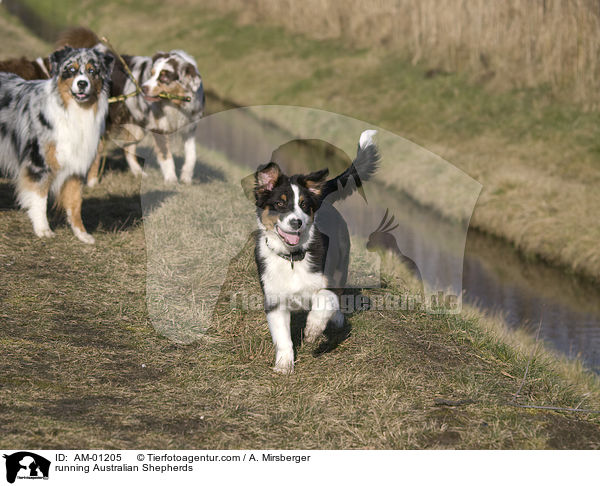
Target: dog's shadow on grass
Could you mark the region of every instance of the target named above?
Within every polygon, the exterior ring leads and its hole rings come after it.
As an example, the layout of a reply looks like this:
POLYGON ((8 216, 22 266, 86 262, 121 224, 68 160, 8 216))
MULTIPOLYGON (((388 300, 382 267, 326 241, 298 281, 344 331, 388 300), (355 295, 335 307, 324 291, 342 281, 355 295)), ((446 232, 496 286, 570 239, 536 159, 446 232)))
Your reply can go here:
POLYGON ((109 231, 125 231, 137 225, 141 222, 143 214, 150 212, 168 198, 176 194, 176 192, 171 190, 154 190, 144 194, 144 207, 142 212, 142 205, 139 193, 126 196, 118 195, 109 195, 102 197, 90 197, 84 199, 82 209, 82 218, 86 227, 89 231, 93 232, 100 228, 109 231))
MULTIPOLYGON (((351 309, 344 309, 344 326, 339 330, 329 323, 323 334, 325 339, 319 342, 319 343, 312 353, 314 357, 319 357, 334 350, 342 343, 351 336, 352 326, 349 319, 358 313, 368 309, 370 305, 368 298, 362 294, 362 290, 358 288, 349 288, 343 290, 343 295, 349 298, 350 302, 361 302, 361 306, 353 305, 351 309)), ((292 312, 291 319, 291 333, 295 356, 302 343, 302 336, 306 323, 308 311, 292 312)))
POLYGON ((18 209, 18 204, 17 206, 13 185, 8 182, 0 182, 0 211, 5 211, 18 209))
MULTIPOLYGON (((168 198, 176 194, 175 190, 151 190, 143 193, 140 199, 140 194, 125 196, 110 195, 103 197, 93 197, 84 199, 82 211, 82 217, 88 230, 93 232, 100 227, 110 231, 124 231, 136 225, 141 221, 143 216, 151 212, 168 198)), ((226 180, 224 173, 197 160, 194 170, 193 182, 202 184, 215 180, 226 180)), ((129 169, 122 150, 112 150, 107 153, 104 170, 126 173, 129 169)), ((144 159, 138 156, 140 163, 145 166, 159 167, 155 157, 144 159)), ((183 162, 183 157, 175 157, 176 171, 180 173, 183 162)))
MULTIPOLYGON (((143 212, 139 193, 130 195, 109 195, 98 197, 84 197, 82 207, 82 218, 87 231, 94 232, 100 228, 110 231, 121 231, 130 229, 141 222, 143 212)), ((19 207, 16 201, 15 193, 13 185, 7 182, 0 182, 0 211, 18 211, 19 207)), ((171 190, 153 190, 144 195, 144 212, 148 212, 176 193, 171 190)), ((59 227, 66 224, 66 218, 64 212, 53 207, 53 202, 49 201, 49 208, 48 217, 52 227, 59 227)))
POLYGON ((103 170, 106 172, 128 172, 129 168, 124 156, 122 150, 113 150, 107 152, 105 157, 103 170))
MULTIPOLYGON (((207 165, 197 158, 194 168, 192 179, 194 184, 201 184, 210 182, 215 180, 224 181, 227 180, 224 172, 217 168, 207 165)), ((115 149, 107 152, 104 171, 111 171, 127 173, 130 170, 123 154, 123 150, 115 149)), ((146 169, 151 168, 159 168, 156 157, 149 149, 145 148, 145 150, 137 150, 136 155, 140 165, 146 169)), ((174 156, 175 169, 177 174, 180 174, 184 162, 184 158, 180 156, 174 156)))
MULTIPOLYGON (((199 159, 197 159, 195 164, 192 179, 193 184, 199 184, 208 183, 215 180, 221 181, 225 181, 226 177, 223 171, 205 164, 199 159)), ((181 174, 181 169, 184 161, 182 157, 178 157, 174 157, 177 174, 181 174)))

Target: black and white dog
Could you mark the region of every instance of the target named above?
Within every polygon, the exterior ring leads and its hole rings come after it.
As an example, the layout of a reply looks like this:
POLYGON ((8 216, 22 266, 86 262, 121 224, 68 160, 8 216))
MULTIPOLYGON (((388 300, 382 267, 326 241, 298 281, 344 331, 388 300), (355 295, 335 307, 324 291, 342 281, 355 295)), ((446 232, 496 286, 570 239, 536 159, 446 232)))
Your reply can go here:
POLYGON ((81 219, 81 180, 86 174, 96 155, 98 143, 103 132, 108 108, 109 81, 114 62, 112 55, 93 49, 75 49, 66 47, 50 55, 51 79, 26 81, 14 74, 0 73, 0 167, 15 183, 18 202, 28 212, 35 234, 40 237, 49 237, 54 235, 47 221, 47 201, 49 193, 57 197, 57 204, 66 211, 68 221, 76 237, 85 243, 94 243, 94 238, 87 233, 81 219))
POLYGON ((294 355, 290 325, 291 312, 309 310, 303 340, 313 342, 322 334, 329 322, 340 329, 344 323, 344 317, 340 310, 339 293, 346 285, 349 259, 350 241, 347 227, 342 217, 331 205, 336 201, 347 197, 374 173, 378 165, 379 155, 373 140, 375 130, 367 130, 361 134, 356 158, 348 169, 333 179, 327 181, 328 169, 304 175, 285 176, 276 163, 272 162, 257 170, 254 176, 254 192, 259 230, 256 237, 255 257, 264 298, 266 315, 276 352, 274 371, 282 373, 292 373, 294 365, 294 355))

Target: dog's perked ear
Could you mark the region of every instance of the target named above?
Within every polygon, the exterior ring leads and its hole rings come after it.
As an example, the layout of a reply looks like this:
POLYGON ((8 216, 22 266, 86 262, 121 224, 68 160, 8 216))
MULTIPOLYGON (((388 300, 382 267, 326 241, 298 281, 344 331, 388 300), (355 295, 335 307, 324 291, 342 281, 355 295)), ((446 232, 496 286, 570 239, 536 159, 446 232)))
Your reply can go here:
POLYGON ((272 190, 281 173, 279 166, 273 162, 259 167, 256 172, 247 176, 241 180, 241 185, 243 189, 245 196, 250 200, 256 201, 258 194, 263 195, 272 190))
POLYGON ((313 172, 309 174, 300 176, 298 178, 298 183, 302 185, 308 189, 311 193, 318 197, 320 196, 329 173, 328 168, 313 172))
POLYGON ((281 174, 281 171, 278 165, 274 162, 269 162, 265 167, 259 168, 255 174, 256 180, 255 188, 257 193, 262 193, 271 191, 275 185, 281 174))
POLYGON ((60 66, 65 59, 73 53, 75 49, 69 46, 66 46, 61 49, 54 52, 49 56, 50 62, 51 71, 50 73, 52 77, 58 75, 60 66))
POLYGON ((103 68, 103 78, 110 77, 114 67, 115 61, 115 57, 108 51, 104 52, 94 49, 94 51, 100 60, 103 68))
POLYGON ((169 54, 163 51, 159 51, 155 53, 152 58, 152 63, 153 63, 160 58, 169 56, 169 54))
POLYGON ((198 91, 202 85, 202 80, 200 74, 198 70, 194 65, 190 63, 186 63, 182 68, 183 77, 187 82, 193 92, 198 91))

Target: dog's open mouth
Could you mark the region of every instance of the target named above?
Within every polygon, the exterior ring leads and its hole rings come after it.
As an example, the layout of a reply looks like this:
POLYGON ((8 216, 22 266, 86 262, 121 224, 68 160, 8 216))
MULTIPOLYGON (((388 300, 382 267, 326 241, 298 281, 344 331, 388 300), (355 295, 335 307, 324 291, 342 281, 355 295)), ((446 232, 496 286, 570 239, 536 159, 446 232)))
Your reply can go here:
POLYGON ((72 92, 73 97, 78 101, 86 101, 90 98, 90 94, 88 93, 76 92, 72 92))
POLYGON ((161 98, 157 96, 155 96, 143 95, 145 100, 148 102, 156 102, 160 101, 161 98))
POLYGON ((290 233, 283 231, 278 225, 276 228, 278 234, 283 241, 287 244, 291 246, 294 246, 298 244, 300 240, 300 234, 298 233, 290 233))

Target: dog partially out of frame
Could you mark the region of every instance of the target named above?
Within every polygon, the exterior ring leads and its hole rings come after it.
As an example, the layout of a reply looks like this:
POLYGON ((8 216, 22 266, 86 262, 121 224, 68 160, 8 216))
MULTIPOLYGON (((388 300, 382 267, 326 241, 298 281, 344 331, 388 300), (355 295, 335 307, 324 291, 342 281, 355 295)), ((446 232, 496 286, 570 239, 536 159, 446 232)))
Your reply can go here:
POLYGON ((14 181, 18 202, 26 210, 38 237, 50 237, 54 235, 47 220, 47 202, 49 193, 55 197, 57 205, 65 210, 68 222, 75 236, 84 243, 94 244, 94 239, 86 230, 81 219, 82 181, 95 157, 99 140, 104 129, 108 106, 109 81, 114 62, 113 55, 94 49, 75 49, 66 47, 50 55, 51 79, 27 81, 12 73, 0 73, 0 168, 14 181))
POLYGON ((14 58, 0 61, 0 72, 8 72, 16 74, 26 80, 49 79, 51 70, 49 57, 43 58, 39 57, 34 60, 29 60, 24 57, 19 58, 14 58))
POLYGON ((346 223, 331 204, 348 196, 372 176, 378 167, 379 155, 372 138, 377 131, 367 130, 361 134, 356 158, 348 169, 333 179, 327 181, 328 169, 301 175, 286 176, 275 162, 271 162, 254 173, 254 192, 259 230, 256 237, 255 256, 260 281, 264 296, 264 307, 276 354, 274 371, 285 374, 292 373, 294 366, 294 353, 290 326, 291 312, 308 311, 304 335, 305 342, 314 342, 325 330, 329 322, 338 329, 344 326, 344 317, 340 310, 339 295, 346 285, 348 271, 350 240, 346 223))
MULTIPOLYGON (((191 183, 196 160, 195 130, 199 119, 203 116, 205 99, 202 80, 196 62, 192 56, 181 50, 173 50, 168 52, 157 52, 151 57, 126 55, 122 56, 142 90, 141 94, 111 105, 108 130, 121 144, 126 146, 125 157, 131 171, 136 175, 142 175, 143 171, 136 157, 136 147, 143 138, 146 130, 152 133, 156 155, 165 181, 171 183, 177 181, 174 161, 170 146, 169 136, 175 134, 182 138, 184 147, 184 163, 181 170, 180 179, 182 183, 191 183), (160 93, 182 97, 189 97, 190 101, 159 98, 160 93)), ((77 27, 62 33, 59 44, 77 47, 96 47, 100 40, 94 32, 84 27, 77 27)), ((136 86, 127 74, 122 64, 118 60, 112 76, 111 97, 135 92, 136 86)), ((87 183, 93 185, 94 177, 93 168, 87 183)))

